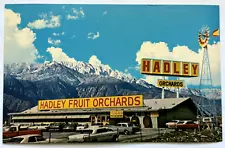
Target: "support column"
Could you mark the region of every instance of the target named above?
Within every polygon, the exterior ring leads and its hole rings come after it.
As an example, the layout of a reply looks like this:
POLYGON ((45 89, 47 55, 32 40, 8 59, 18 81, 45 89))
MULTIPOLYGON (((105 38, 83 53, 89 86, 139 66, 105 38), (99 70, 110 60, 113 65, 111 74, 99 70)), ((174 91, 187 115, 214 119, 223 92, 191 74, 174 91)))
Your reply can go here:
POLYGON ((162 99, 164 99, 164 87, 162 87, 162 99))
POLYGON ((152 124, 152 128, 158 128, 158 117, 151 117, 152 124))
POLYGON ((179 88, 177 88, 177 93, 176 98, 179 98, 179 88))
POLYGON ((158 119, 159 113, 157 112, 151 112, 150 116, 151 118, 152 124, 152 128, 158 128, 158 119))
POLYGON ((144 123, 143 122, 144 116, 142 115, 140 116, 138 116, 140 122, 141 128, 144 128, 144 123))

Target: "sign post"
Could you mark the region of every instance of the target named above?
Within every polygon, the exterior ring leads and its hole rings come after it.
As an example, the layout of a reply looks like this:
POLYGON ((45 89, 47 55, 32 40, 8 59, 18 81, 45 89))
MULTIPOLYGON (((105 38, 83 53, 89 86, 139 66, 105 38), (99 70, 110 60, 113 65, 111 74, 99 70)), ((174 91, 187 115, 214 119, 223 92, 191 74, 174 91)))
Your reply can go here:
POLYGON ((157 86, 162 88, 162 99, 164 99, 164 91, 165 87, 172 88, 176 88, 176 97, 179 98, 179 88, 183 88, 184 86, 184 82, 180 80, 179 81, 179 77, 177 80, 165 80, 165 78, 162 80, 159 79, 157 83, 157 86))
MULTIPOLYGON (((164 87, 162 87, 162 99, 164 99, 164 87)), ((163 77, 163 80, 165 80, 165 77, 163 77)))
MULTIPOLYGON (((179 87, 177 87, 177 93, 176 98, 179 98, 179 87)), ((179 82, 179 77, 177 79, 179 82)))

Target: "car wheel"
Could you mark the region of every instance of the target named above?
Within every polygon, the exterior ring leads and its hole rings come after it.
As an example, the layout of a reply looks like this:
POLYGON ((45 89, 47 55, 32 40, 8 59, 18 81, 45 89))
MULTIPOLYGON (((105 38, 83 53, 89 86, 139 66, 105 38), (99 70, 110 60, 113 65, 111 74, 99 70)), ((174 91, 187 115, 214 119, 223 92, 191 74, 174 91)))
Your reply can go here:
POLYGON ((130 134, 129 133, 129 131, 125 130, 124 133, 126 135, 130 134))

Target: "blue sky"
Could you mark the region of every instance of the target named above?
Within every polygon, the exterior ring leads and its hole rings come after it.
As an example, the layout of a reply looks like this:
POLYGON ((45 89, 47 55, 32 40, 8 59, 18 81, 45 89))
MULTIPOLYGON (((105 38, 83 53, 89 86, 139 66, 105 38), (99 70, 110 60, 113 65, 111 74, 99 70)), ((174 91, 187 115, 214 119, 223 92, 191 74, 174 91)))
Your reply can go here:
MULTIPOLYGON (((25 28, 30 23, 40 19, 40 15, 47 14, 47 15, 52 14, 55 16, 60 16, 60 27, 38 29, 31 28, 34 33, 36 33, 36 38, 33 44, 43 58, 36 60, 41 63, 52 58, 49 52, 46 52, 46 49, 52 46, 61 48, 66 55, 79 61, 83 61, 87 62, 92 55, 96 55, 100 59, 103 64, 108 64, 112 69, 116 69, 123 71, 129 67, 136 67, 138 64, 136 60, 136 54, 140 49, 143 43, 149 41, 153 43, 164 42, 166 43, 170 51, 177 46, 187 46, 191 51, 198 52, 199 48, 200 48, 197 39, 197 34, 200 28, 206 25, 212 30, 219 28, 219 6, 192 6, 154 5, 71 5, 35 5, 31 4, 27 5, 6 5, 6 8, 20 14, 21 22, 18 26, 19 29, 25 28), (72 9, 81 10, 81 8, 84 15, 77 13, 79 18, 77 19, 67 19, 68 14, 74 14, 72 9), (62 42, 57 45, 51 45, 47 42, 49 37, 53 40, 59 40, 62 42), (92 39, 87 37, 90 32, 95 33, 93 34, 99 33, 99 37, 92 39), (51 35, 54 33, 65 33, 64 35, 56 36, 51 35)), ((138 78, 143 77, 140 72, 134 69, 129 69, 129 73, 138 78)), ((219 37, 211 37, 209 44, 211 44, 219 42, 219 37)))

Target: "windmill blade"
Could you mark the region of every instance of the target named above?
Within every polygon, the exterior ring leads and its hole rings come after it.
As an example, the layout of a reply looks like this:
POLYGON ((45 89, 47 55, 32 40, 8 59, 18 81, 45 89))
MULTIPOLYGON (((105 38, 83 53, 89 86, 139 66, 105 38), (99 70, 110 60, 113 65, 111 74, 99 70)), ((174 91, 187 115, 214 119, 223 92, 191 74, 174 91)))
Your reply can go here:
POLYGON ((216 36, 215 37, 219 36, 219 29, 217 29, 212 32, 212 36, 216 36))

